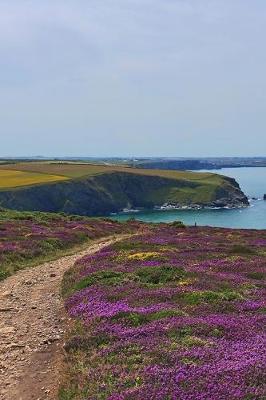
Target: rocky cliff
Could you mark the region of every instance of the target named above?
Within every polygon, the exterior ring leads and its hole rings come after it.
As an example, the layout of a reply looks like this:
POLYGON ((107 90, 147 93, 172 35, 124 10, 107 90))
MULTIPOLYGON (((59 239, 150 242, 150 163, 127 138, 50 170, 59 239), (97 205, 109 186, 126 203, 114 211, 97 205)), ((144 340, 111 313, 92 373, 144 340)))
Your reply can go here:
POLYGON ((218 206, 240 207, 248 205, 248 201, 235 180, 230 178, 224 177, 217 181, 192 181, 185 179, 174 179, 157 176, 150 176, 127 173, 114 172, 61 182, 14 189, 0 192, 0 206, 7 208, 21 210, 60 212, 92 216, 108 215, 113 212, 117 212, 125 208, 151 208, 165 204, 181 205, 218 206))

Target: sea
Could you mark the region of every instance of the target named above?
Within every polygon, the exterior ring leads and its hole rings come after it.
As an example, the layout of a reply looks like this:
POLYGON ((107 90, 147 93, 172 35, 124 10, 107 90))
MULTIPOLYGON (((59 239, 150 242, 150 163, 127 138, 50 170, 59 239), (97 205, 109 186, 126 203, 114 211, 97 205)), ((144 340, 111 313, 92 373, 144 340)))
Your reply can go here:
POLYGON ((266 191, 266 167, 245 167, 241 168, 227 168, 207 171, 235 178, 243 191, 250 199, 250 206, 242 209, 212 209, 190 210, 163 210, 155 211, 151 210, 135 212, 120 213, 112 217, 117 220, 124 221, 133 217, 141 221, 158 223, 159 222, 166 222, 181 221, 188 225, 209 226, 250 229, 266 229, 266 201, 262 199, 266 191))

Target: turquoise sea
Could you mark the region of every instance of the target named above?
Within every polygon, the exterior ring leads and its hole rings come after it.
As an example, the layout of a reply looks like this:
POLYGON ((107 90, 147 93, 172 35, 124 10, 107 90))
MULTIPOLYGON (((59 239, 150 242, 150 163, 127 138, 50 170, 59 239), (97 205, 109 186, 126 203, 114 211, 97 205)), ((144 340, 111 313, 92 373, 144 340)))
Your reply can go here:
POLYGON ((182 221, 188 225, 194 225, 196 221, 197 225, 202 225, 237 228, 243 228, 266 229, 266 201, 263 200, 263 195, 266 194, 266 167, 253 168, 227 168, 220 170, 213 170, 208 172, 217 173, 235 178, 246 195, 251 198, 254 197, 259 200, 251 200, 250 207, 242 209, 196 210, 183 210, 161 211, 149 211, 134 213, 120 214, 114 217, 116 220, 126 220, 133 217, 140 220, 148 222, 172 222, 176 220, 182 221))

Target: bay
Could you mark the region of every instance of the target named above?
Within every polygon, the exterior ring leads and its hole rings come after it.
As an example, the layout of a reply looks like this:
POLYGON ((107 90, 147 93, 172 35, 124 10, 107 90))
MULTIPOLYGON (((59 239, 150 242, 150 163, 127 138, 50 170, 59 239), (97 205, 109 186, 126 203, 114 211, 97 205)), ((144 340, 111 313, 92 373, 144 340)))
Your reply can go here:
POLYGON ((171 222, 179 220, 188 225, 203 225, 232 228, 266 229, 266 201, 263 200, 263 195, 266 194, 266 167, 253 167, 251 168, 226 168, 219 170, 212 170, 207 172, 217 173, 235 178, 246 195, 251 198, 253 197, 259 200, 250 200, 250 207, 239 209, 227 209, 181 210, 155 211, 149 210, 136 213, 119 214, 113 219, 124 221, 132 217, 147 222, 171 222))

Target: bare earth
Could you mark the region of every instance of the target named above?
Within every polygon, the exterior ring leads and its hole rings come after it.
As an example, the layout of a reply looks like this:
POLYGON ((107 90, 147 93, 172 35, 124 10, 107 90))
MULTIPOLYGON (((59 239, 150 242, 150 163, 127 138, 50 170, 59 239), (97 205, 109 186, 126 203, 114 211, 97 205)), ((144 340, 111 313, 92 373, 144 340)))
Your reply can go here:
POLYGON ((60 286, 64 272, 70 268, 78 258, 93 253, 110 244, 125 237, 121 235, 115 238, 107 239, 92 245, 79 253, 21 271, 0 283, 0 400, 56 400, 60 379, 60 373, 63 363, 63 348, 64 328, 66 321, 63 304, 60 297, 60 286))

